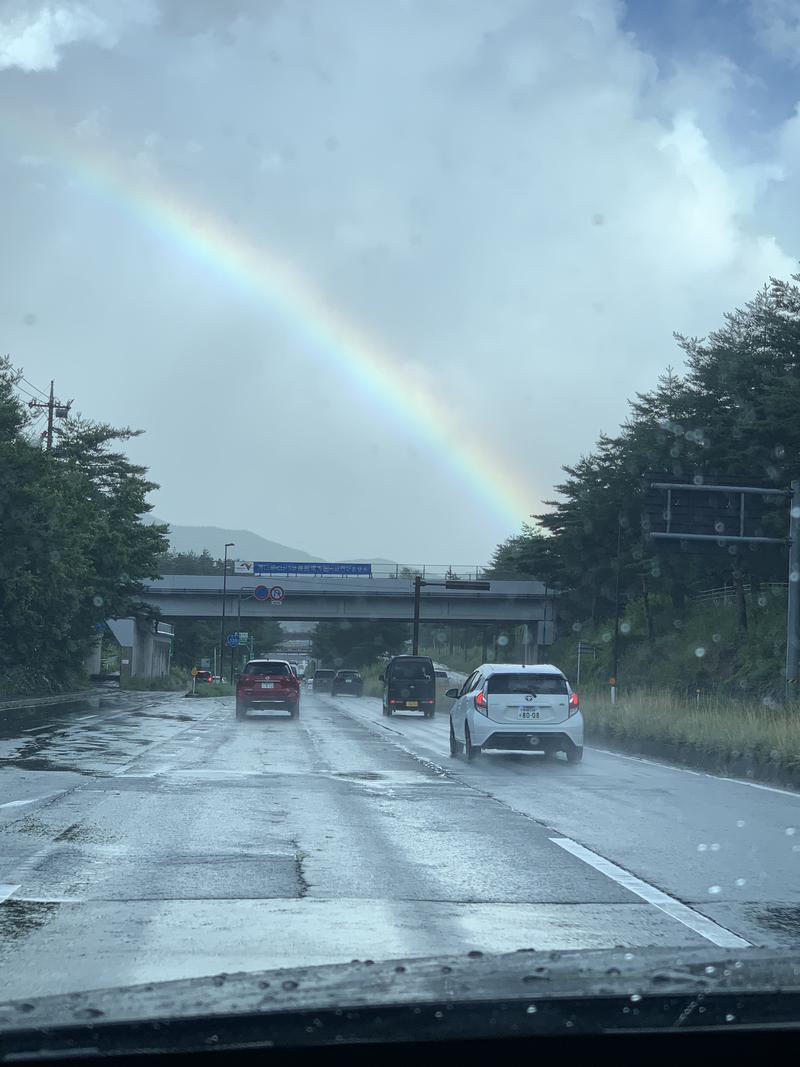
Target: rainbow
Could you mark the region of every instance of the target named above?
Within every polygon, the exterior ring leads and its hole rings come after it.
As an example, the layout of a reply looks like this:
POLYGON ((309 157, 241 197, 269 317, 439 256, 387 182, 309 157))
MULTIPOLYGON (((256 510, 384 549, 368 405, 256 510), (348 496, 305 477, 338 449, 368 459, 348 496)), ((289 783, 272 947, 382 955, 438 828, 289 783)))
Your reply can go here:
POLYGON ((0 137, 58 168, 157 233, 165 241, 241 289, 252 291, 320 360, 377 400, 407 433, 410 426, 435 458, 458 475, 466 487, 515 531, 529 514, 533 491, 511 471, 510 465, 477 435, 460 427, 444 403, 434 395, 421 373, 404 363, 323 297, 322 293, 283 256, 252 242, 210 212, 193 203, 162 179, 139 180, 110 150, 100 151, 75 133, 70 137, 48 123, 37 120, 23 127, 19 117, 0 113, 0 137))

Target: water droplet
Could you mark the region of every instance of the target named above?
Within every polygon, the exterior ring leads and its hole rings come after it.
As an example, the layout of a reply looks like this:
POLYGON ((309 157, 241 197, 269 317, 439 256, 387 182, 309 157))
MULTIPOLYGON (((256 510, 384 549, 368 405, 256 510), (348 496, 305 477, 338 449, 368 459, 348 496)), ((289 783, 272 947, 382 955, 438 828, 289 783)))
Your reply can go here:
POLYGON ((708 893, 712 895, 718 895, 721 891, 721 887, 718 885, 713 885, 708 888, 708 893))
POLYGON ((737 887, 743 887, 746 883, 746 879, 741 877, 735 880, 735 883, 737 887))
POLYGON ((704 968, 704 972, 708 975, 712 975, 716 972, 716 968, 712 965, 709 965, 704 968))
POLYGON ((697 851, 699 852, 703 852, 707 851, 708 847, 708 845, 704 843, 701 843, 697 845, 697 851))
POLYGON ((503 647, 507 646, 509 644, 509 640, 508 635, 502 634, 497 637, 497 644, 503 647))
POLYGON ((607 643, 611 641, 612 636, 610 631, 605 631, 602 635, 603 642, 607 643))
POLYGON ((93 598, 93 602, 94 606, 99 607, 104 603, 103 597, 99 595, 95 595, 93 598))
POLYGON ((634 954, 630 952, 625 952, 623 958, 626 960, 631 960, 634 958, 634 954))
POLYGON ((706 648, 699 646, 695 648, 694 653, 696 657, 700 658, 704 657, 706 653, 706 648))
POLYGON ((796 832, 796 831, 795 827, 790 826, 785 829, 785 832, 786 836, 794 836, 796 832))
POLYGON ((713 851, 719 851, 721 847, 719 843, 712 843, 710 847, 712 852, 713 851))
POLYGON ((438 1019, 444 1018, 443 1017, 444 1013, 442 1011, 438 1010, 434 1012, 434 1017, 438 1019))
POLYGON ((712 641, 715 643, 720 643, 722 639, 722 635, 719 633, 716 633, 712 634, 712 641))
POLYGON ((530 1004, 526 1009, 526 1013, 529 1014, 534 1014, 538 1011, 536 1005, 530 1004))
POLYGON ((572 626, 572 630, 577 633, 581 630, 581 623, 579 622, 575 622, 572 626))
POLYGON ((726 1023, 727 1022, 731 1022, 735 1021, 736 1016, 734 1014, 728 1013, 725 1016, 726 1023))
POLYGON ((620 632, 624 634, 629 634, 631 630, 631 624, 628 622, 622 622, 620 625, 620 632))
POLYGON ((633 1002, 637 1002, 641 1001, 642 998, 640 994, 631 994, 630 1000, 633 1002))
POLYGON ((739 818, 736 822, 736 826, 739 828, 743 828, 746 824, 745 820, 739 818))

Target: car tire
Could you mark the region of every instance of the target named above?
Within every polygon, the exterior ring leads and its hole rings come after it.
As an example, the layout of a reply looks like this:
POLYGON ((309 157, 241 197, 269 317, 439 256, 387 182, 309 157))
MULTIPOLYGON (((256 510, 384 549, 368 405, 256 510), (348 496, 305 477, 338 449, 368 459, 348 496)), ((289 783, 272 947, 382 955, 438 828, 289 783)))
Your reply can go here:
POLYGON ((480 747, 472 744, 468 725, 465 722, 465 731, 464 754, 465 759, 468 763, 474 761, 481 753, 480 747))
POLYGON ((299 699, 289 706, 289 711, 290 717, 295 718, 299 717, 299 699))
POLYGON ((583 746, 573 746, 565 752, 568 764, 577 764, 581 762, 583 758, 583 753, 584 751, 583 746))
POLYGON ((463 744, 456 740, 452 719, 450 719, 449 732, 450 756, 453 758, 457 758, 460 754, 463 748, 463 744))
POLYGON ((246 718, 247 706, 245 702, 237 699, 236 704, 236 720, 242 720, 246 718))

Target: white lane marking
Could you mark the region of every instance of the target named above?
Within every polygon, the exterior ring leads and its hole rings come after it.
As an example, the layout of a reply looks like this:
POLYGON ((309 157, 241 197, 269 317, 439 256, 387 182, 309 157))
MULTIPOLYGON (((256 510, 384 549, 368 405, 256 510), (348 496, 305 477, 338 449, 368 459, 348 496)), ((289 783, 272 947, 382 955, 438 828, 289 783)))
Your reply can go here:
POLYGON ((800 800, 800 792, 788 790, 747 780, 691 770, 691 769, 627 754, 599 748, 592 746, 587 746, 591 750, 614 757, 652 765, 660 768, 701 777, 716 781, 721 781, 755 788, 800 800))
POLYGON ((719 780, 775 793, 785 796, 791 797, 795 799, 800 799, 799 793, 746 780, 738 779, 734 778, 720 777, 719 780))
POLYGON ((0 804, 0 810, 10 808, 18 807, 36 803, 47 799, 54 796, 59 795, 57 792, 53 792, 43 795, 24 799, 7 802, 0 804))
POLYGON ((719 947, 724 948, 751 948, 751 943, 714 922, 710 919, 601 856, 569 838, 552 836, 551 841, 614 881, 719 947))
POLYGON ((0 903, 2 903, 14 894, 20 887, 19 885, 4 884, 0 883, 0 903))

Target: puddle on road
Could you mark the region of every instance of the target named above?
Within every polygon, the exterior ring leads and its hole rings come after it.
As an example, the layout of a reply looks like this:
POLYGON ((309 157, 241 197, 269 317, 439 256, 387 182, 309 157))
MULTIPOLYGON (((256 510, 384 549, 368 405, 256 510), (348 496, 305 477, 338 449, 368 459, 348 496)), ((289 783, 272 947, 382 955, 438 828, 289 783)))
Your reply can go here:
POLYGON ((790 935, 800 939, 800 905, 772 905, 750 909, 750 917, 758 923, 773 932, 790 935))
POLYGON ((366 771, 352 771, 350 772, 338 772, 332 775, 332 777, 370 781, 385 780, 386 776, 378 773, 366 771))
POLYGON ((20 940, 28 936, 40 928, 52 917, 59 907, 58 903, 20 901, 11 899, 0 904, 0 946, 4 941, 8 943, 20 940))

